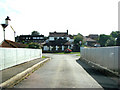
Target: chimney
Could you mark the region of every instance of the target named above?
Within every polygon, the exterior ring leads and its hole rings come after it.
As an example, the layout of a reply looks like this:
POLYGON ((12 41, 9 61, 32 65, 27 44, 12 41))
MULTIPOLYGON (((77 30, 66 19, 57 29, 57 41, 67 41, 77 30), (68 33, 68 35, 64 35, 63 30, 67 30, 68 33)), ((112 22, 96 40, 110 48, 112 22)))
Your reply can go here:
POLYGON ((7 18, 5 20, 5 24, 8 25, 9 24, 8 21, 12 21, 11 20, 8 15, 7 18))
POLYGON ((68 29, 67 31, 67 36, 68 34, 68 29))

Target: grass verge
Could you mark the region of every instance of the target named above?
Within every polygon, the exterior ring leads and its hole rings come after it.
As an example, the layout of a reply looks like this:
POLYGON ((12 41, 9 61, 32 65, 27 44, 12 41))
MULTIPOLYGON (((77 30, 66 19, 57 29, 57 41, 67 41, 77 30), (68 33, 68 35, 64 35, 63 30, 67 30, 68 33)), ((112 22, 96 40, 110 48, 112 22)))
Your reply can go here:
POLYGON ((61 52, 59 53, 54 53, 57 54, 78 54, 75 56, 80 56, 80 52, 73 52, 69 53, 61 52))
POLYGON ((42 56, 42 58, 47 58, 44 56, 42 56))

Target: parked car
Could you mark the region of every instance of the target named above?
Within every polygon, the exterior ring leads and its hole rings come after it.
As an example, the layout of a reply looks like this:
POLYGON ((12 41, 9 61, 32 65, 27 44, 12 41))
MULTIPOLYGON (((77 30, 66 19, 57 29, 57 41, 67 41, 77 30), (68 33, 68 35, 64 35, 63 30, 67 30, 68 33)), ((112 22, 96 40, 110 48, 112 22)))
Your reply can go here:
POLYGON ((68 49, 64 49, 66 50, 63 52, 68 53, 72 52, 72 50, 67 48, 68 49))

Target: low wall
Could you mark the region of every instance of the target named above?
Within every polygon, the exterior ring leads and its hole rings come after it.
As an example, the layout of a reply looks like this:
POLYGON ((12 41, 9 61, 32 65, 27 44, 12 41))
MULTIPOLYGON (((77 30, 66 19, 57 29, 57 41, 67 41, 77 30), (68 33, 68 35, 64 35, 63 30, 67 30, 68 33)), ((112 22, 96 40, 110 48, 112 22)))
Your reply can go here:
POLYGON ((21 48, 0 48, 0 70, 2 70, 10 67, 13 66, 26 62, 37 58, 41 58, 42 56, 42 49, 35 49, 21 48))
POLYGON ((93 48, 82 48, 81 51, 81 57, 87 60, 97 64, 111 70, 116 72, 120 72, 119 69, 120 55, 118 54, 120 50, 120 47, 116 46, 114 47, 107 47, 93 48))

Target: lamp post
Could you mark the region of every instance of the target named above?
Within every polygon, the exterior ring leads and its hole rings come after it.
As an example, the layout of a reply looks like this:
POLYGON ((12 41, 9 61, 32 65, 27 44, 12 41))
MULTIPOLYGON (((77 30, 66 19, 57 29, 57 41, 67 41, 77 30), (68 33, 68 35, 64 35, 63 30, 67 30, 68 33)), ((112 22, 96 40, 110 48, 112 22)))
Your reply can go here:
POLYGON ((4 37, 4 41, 5 39, 5 29, 8 25, 8 21, 11 19, 7 16, 7 18, 5 20, 5 24, 1 24, 1 26, 3 27, 4 37))

